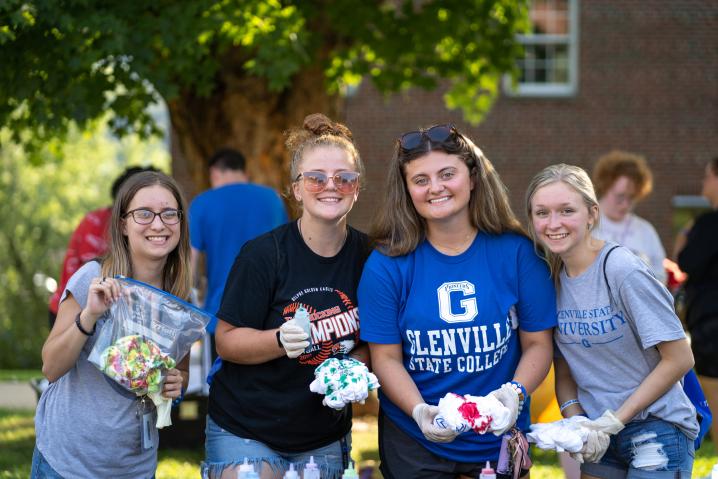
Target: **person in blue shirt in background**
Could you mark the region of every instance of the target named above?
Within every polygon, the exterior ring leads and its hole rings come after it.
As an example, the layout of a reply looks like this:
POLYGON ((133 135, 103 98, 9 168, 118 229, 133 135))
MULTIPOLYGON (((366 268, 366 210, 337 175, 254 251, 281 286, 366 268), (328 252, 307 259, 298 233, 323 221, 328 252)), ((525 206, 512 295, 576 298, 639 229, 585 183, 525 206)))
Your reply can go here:
POLYGON ((477 477, 488 459, 496 467, 503 433, 516 423, 522 430, 528 428, 529 406, 522 407, 523 400, 544 380, 552 360, 552 334, 556 321, 555 293, 548 269, 537 253, 510 207, 505 187, 492 165, 473 142, 450 125, 439 125, 403 134, 397 142, 389 168, 385 208, 381 208, 371 236, 377 247, 365 265, 359 288, 359 302, 362 311, 361 338, 369 343, 373 368, 380 381, 379 447, 382 473, 387 479, 404 477, 447 479, 477 477), (483 436, 470 431, 459 435, 434 424, 438 401, 448 393, 494 396, 510 410, 510 424, 483 436))
MULTIPOLYGON (((209 172, 211 188, 195 197, 189 208, 189 220, 192 261, 192 269, 197 276, 201 253, 205 255, 207 286, 203 308, 214 316, 219 308, 226 281, 233 263, 242 246, 248 241, 288 221, 288 217, 282 200, 275 190, 265 186, 250 183, 246 170, 246 158, 238 151, 227 147, 217 151, 209 160, 209 172)), ((212 338, 212 356, 216 358, 216 349, 214 345, 214 332, 216 325, 216 318, 206 327, 212 338)))

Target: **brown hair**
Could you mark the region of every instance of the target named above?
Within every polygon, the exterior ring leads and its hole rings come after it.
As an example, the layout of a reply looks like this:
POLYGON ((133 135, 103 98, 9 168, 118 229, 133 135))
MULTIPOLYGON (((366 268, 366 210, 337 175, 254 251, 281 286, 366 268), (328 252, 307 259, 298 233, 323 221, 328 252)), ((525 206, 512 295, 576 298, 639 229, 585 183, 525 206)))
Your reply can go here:
POLYGON ((577 166, 564 164, 562 163, 548 166, 535 175, 530 182, 525 197, 525 205, 529 236, 534 243, 535 250, 544 254, 538 254, 548 263, 551 275, 558 291, 559 287, 559 274, 564 262, 558 254, 553 253, 538 240, 536 232, 533 226, 532 209, 532 201, 535 194, 539 189, 557 182, 561 182, 567 185, 580 194, 586 207, 594 221, 591 228, 592 231, 597 227, 600 219, 598 202, 592 182, 585 170, 577 166))
POLYGON ((710 160, 709 160, 708 164, 714 175, 718 175, 718 157, 715 157, 710 160))
POLYGON ((492 164, 471 140, 454 129, 454 133, 450 139, 441 143, 434 143, 425 138, 425 148, 417 148, 405 151, 397 140, 389 168, 386 186, 384 207, 379 209, 372 228, 371 237, 381 251, 390 256, 398 256, 407 254, 415 250, 426 234, 426 222, 417 212, 410 197, 406 183, 404 167, 413 160, 435 150, 458 156, 467 166, 475 185, 470 194, 469 207, 471 224, 483 233, 498 234, 510 231, 525 235, 525 231, 511 209, 506 188, 492 164))
POLYGON ((320 113, 315 113, 306 116, 301 128, 293 128, 286 132, 286 148, 291 153, 290 170, 291 182, 295 182, 300 173, 299 168, 306 152, 320 146, 334 146, 345 151, 354 163, 358 171, 361 175, 359 181, 362 181, 364 169, 359 153, 353 140, 353 136, 349 128, 339 122, 334 122, 326 116, 320 113))
POLYGON ((619 150, 614 150, 598 158, 593 171, 593 182, 598 198, 602 198, 612 186, 620 177, 624 176, 628 178, 635 184, 636 190, 636 201, 641 200, 651 193, 653 185, 653 177, 650 169, 644 157, 639 155, 619 150))
POLYGON ((133 276, 131 257, 127 236, 123 234, 123 221, 127 221, 125 215, 130 203, 138 191, 146 187, 158 185, 170 191, 176 200, 182 216, 180 223, 180 238, 177 247, 169 253, 164 266, 162 282, 162 289, 178 297, 187 300, 190 295, 191 281, 189 231, 186 213, 186 203, 178 186, 174 180, 163 173, 156 171, 149 171, 134 174, 122 184, 112 208, 110 228, 110 248, 102 261, 102 275, 110 277, 117 275, 129 277, 133 276))

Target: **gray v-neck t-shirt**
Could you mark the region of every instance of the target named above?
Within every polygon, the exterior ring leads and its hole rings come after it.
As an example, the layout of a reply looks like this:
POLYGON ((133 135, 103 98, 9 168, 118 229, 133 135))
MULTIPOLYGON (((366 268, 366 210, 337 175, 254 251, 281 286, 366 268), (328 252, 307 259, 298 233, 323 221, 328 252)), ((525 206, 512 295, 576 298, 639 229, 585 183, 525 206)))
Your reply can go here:
MULTIPOLYGON (((654 276, 643 262, 626 248, 617 248, 608 256, 607 272, 613 300, 609 295, 603 268, 606 253, 615 243, 607 242, 593 263, 586 271, 575 277, 568 277, 564 268, 560 274, 560 288, 557 295, 558 325, 553 336, 559 352, 567 361, 578 389, 578 398, 589 417, 593 419, 599 417, 606 409, 617 410, 656 366, 661 358, 656 346, 662 342, 686 338, 683 329, 673 310, 673 299, 669 292, 654 276)), ((695 409, 684 392, 680 382, 676 382, 668 391, 636 416, 633 420, 645 419, 650 415, 674 424, 693 440, 698 431, 695 409)))
MULTIPOLYGON (((141 416, 138 412, 141 405, 138 397, 114 382, 87 360, 99 332, 107 320, 104 316, 97 323, 97 331, 87 339, 74 366, 55 382, 51 383, 39 400, 35 415, 36 446, 52 468, 65 478, 103 478, 126 479, 151 478, 155 473, 157 462, 158 433, 155 427, 156 413, 150 400, 145 400, 145 410, 151 411, 150 423, 151 437, 148 449, 141 445, 141 416)), ((100 265, 94 260, 82 266, 70 279, 64 292, 61 301, 70 293, 83 309, 86 304, 91 279, 100 276, 100 265)))

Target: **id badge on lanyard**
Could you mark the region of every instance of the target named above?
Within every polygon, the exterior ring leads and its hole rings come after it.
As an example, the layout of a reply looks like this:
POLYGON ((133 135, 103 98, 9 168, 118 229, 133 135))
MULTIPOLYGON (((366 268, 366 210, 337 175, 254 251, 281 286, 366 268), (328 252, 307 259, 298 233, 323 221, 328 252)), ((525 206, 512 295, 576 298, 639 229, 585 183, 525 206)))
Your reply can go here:
POLYGON ((153 422, 153 411, 152 402, 147 399, 147 396, 142 396, 138 401, 137 416, 140 420, 140 445, 143 450, 148 450, 154 448, 155 438, 157 434, 157 430, 153 422))

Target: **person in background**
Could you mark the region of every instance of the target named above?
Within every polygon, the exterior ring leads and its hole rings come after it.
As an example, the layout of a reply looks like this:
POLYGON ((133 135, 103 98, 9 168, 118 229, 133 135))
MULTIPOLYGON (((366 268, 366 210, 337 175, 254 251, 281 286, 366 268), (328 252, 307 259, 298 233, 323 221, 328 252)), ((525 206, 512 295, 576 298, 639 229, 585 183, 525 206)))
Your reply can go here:
MULTIPOLYGON (((209 160, 209 176, 211 189, 197 195, 191 203, 189 213, 190 240, 192 249, 192 269, 195 275, 195 286, 199 283, 199 275, 200 255, 205 254, 207 284, 203 308, 213 315, 217 313, 228 275, 234 261, 241 248, 246 242, 286 222, 288 218, 283 202, 277 193, 269 187, 250 183, 246 171, 246 159, 238 150, 223 148, 214 153, 209 160)), ((207 327, 214 347, 214 333, 216 325, 216 318, 207 327)), ((216 348, 212 347, 212 355, 216 359, 216 348)))
POLYGON ((648 266, 625 247, 593 237, 593 232, 600 220, 599 205, 590 179, 584 170, 573 165, 560 164, 547 167, 533 177, 526 194, 526 209, 530 234, 536 245, 542 249, 557 287, 558 326, 554 333, 556 394, 563 416, 587 415, 590 420, 581 424, 591 431, 582 451, 575 454, 582 462, 582 478, 690 478, 693 464, 695 439, 699 430, 695 409, 681 386, 681 379, 693 367, 693 358, 681 324, 674 311, 672 296, 650 271, 648 266))
POLYGON ((597 238, 612 241, 628 248, 648 265, 659 281, 665 284, 667 277, 664 266, 665 250, 655 229, 648 221, 636 215, 632 211, 636 203, 648 196, 652 192, 653 180, 651 171, 644 157, 623 151, 615 150, 599 158, 593 170, 593 182, 600 206, 601 221, 594 233, 597 238))
MULTIPOLYGON (((695 368, 711 411, 718 411, 718 156, 706 164, 701 193, 709 202, 713 210, 697 218, 687 234, 683 248, 678 254, 678 263, 682 271, 688 275, 685 285, 686 299, 686 325, 691 337, 691 346, 695 359, 695 368)), ((718 437, 718 421, 714 419, 711 428, 711 436, 715 447, 718 437)))
POLYGON ((379 448, 382 474, 386 479, 419 478, 451 479, 477 477, 488 460, 496 468, 503 433, 516 424, 525 431, 529 424, 529 408, 521 405, 546 376, 552 360, 552 330, 556 324, 555 293, 546 265, 538 256, 509 205, 505 186, 491 163, 470 139, 451 125, 437 125, 427 129, 404 133, 397 141, 389 167, 386 196, 371 233, 378 246, 367 261, 358 290, 362 311, 361 338, 369 343, 374 371, 380 381, 379 448), (434 425, 439 400, 449 393, 479 396, 493 395, 509 411, 508 423, 482 436, 471 431, 459 435, 452 429, 434 425))
MULTIPOLYGON (((71 276, 86 262, 99 257, 106 253, 108 245, 108 226, 111 215, 112 205, 88 212, 80 222, 72 234, 66 252, 63 262, 58 286, 49 301, 49 325, 52 330, 57 314, 61 296, 71 276)), ((111 187, 111 195, 113 203, 124 181, 134 174, 144 171, 159 171, 152 167, 145 167, 133 166, 126 169, 115 179, 111 187)))
MULTIPOLYGON (((128 390, 103 374, 88 358, 103 328, 112 326, 111 306, 122 294, 114 276, 121 275, 144 282, 186 300, 189 298, 191 284, 189 238, 182 195, 175 181, 160 172, 144 171, 133 175, 123 183, 113 206, 109 225, 110 243, 108 252, 100 261, 88 261, 71 277, 61 298, 56 322, 42 349, 43 374, 51 382, 38 401, 35 419, 36 440, 30 479, 97 478, 132 479, 154 477, 157 464, 158 435, 155 427, 157 416, 153 402, 128 390)), ((178 359, 177 366, 166 371, 162 392, 164 398, 177 399, 188 382, 189 355, 178 359)))
POLYGON ((340 358, 348 354, 364 362, 368 361, 367 346, 359 344, 359 325, 356 289, 368 251, 367 236, 347 225, 347 216, 358 198, 362 164, 349 128, 320 114, 306 116, 302 127, 289 130, 286 146, 291 155, 290 167, 292 194, 302 210, 300 218, 248 242, 242 248, 231 269, 219 309, 216 333, 217 349, 223 363, 214 376, 210 389, 206 434, 206 454, 201 477, 234 479, 245 457, 258 471, 263 479, 280 479, 292 462, 299 471, 314 457, 324 479, 339 479, 349 460, 351 449, 352 405, 336 411, 322 404, 323 397, 308 390, 316 368, 327 358, 340 358), (308 331, 302 328, 295 316, 300 310, 308 313, 308 331))

